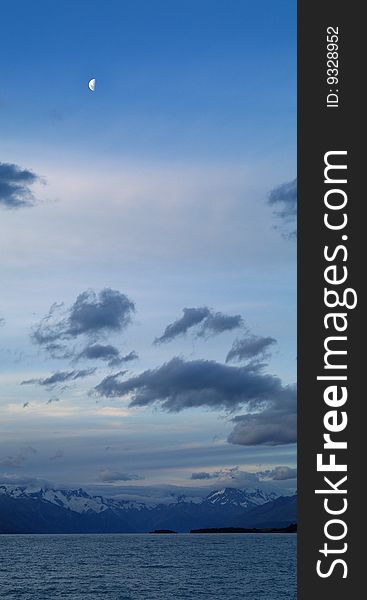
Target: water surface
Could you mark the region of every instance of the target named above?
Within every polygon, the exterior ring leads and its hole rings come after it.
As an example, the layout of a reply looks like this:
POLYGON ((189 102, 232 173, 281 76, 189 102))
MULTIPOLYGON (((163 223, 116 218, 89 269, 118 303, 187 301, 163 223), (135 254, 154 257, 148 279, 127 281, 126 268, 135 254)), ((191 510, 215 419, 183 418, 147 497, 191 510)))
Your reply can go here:
POLYGON ((131 534, 109 535, 0 535, 0 576, 1 596, 7 600, 52 600, 56 599, 77 600, 177 600, 265 600, 296 599, 296 534, 209 534, 149 535, 131 534))

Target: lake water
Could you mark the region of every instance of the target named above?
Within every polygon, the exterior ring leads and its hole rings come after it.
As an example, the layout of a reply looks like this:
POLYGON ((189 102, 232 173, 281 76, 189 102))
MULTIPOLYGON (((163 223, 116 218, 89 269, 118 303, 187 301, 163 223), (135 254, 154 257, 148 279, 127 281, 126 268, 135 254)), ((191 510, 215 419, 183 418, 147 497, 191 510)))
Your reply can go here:
POLYGON ((263 600, 296 599, 296 534, 207 534, 151 535, 126 534, 116 535, 0 535, 0 581, 1 597, 7 600, 52 600, 56 599, 77 600, 179 600, 183 599, 200 600, 263 600))

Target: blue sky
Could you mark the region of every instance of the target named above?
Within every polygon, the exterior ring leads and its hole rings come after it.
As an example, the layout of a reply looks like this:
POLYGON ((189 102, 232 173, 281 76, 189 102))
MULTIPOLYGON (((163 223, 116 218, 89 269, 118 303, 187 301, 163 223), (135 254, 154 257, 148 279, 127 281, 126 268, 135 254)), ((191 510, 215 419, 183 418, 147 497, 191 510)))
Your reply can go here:
POLYGON ((248 362, 225 363, 227 354, 235 341, 274 338, 268 352, 249 357, 264 364, 260 377, 280 378, 280 397, 295 380, 295 243, 288 236, 293 221, 282 186, 274 204, 268 203, 271 191, 296 178, 295 122, 296 3, 235 1, 117 2, 111 0, 32 4, 23 1, 2 7, 0 114, 0 159, 0 163, 1 275, 7 284, 0 303, 1 366, 0 473, 6 481, 36 478, 73 485, 120 487, 131 484, 118 480, 118 473, 131 473, 133 486, 203 486, 190 478, 193 471, 217 472, 239 466, 240 475, 232 483, 245 483, 247 475, 280 465, 295 466, 295 444, 268 439, 248 445, 227 440, 249 407, 245 402, 229 411, 197 401, 196 407, 167 413, 159 399, 145 407, 130 404, 147 384, 144 379, 124 397, 99 396, 90 391, 115 371, 103 361, 85 364, 72 357, 55 359, 31 335, 54 303, 64 303, 58 319, 68 319, 79 293, 94 289, 97 305, 101 289, 114 289, 134 303, 135 311, 128 325, 68 340, 69 353, 98 342, 118 348, 122 356, 134 350, 139 356, 119 382, 159 369, 177 356, 185 364, 197 361, 198 369, 207 368, 205 361, 241 370, 248 362), (165 344, 152 343, 168 326, 182 318, 184 308, 208 307, 211 316, 165 344), (46 379, 52 373, 87 368, 97 368, 92 375, 75 380, 65 388, 44 389, 41 384, 20 385, 24 379, 46 379), (241 317, 241 327, 200 335, 200 328, 215 322, 216 313, 241 317), (30 206, 10 206, 18 167, 36 176, 22 179, 30 206), (101 471, 117 473, 110 481, 101 481, 101 471), (88 80, 97 79, 96 92, 89 92, 88 80))

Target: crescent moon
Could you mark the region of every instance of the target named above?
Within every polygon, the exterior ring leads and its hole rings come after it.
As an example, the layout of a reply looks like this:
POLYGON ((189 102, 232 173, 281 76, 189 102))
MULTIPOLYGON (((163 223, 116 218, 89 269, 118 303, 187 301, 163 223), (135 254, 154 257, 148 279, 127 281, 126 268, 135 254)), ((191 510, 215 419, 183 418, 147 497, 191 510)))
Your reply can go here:
POLYGON ((95 91, 96 81, 96 79, 94 78, 89 81, 88 86, 91 91, 95 91))

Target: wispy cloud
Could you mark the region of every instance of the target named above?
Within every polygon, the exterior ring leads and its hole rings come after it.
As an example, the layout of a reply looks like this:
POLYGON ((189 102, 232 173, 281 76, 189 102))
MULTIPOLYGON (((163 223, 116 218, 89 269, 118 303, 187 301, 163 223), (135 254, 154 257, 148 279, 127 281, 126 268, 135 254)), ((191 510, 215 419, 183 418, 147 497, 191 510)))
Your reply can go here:
POLYGON ((167 326, 161 337, 155 339, 155 344, 171 341, 180 335, 186 334, 189 329, 201 323, 210 313, 209 307, 201 307, 197 308, 183 308, 183 316, 167 326))
POLYGON ((51 397, 47 402, 47 404, 51 404, 55 402, 59 402, 61 400, 57 397, 51 397))
POLYGON ((167 326, 163 334, 154 341, 155 344, 169 342, 179 336, 187 333, 191 329, 199 325, 201 325, 197 332, 198 337, 202 337, 219 334, 225 331, 230 331, 244 325, 243 318, 239 315, 227 315, 220 312, 214 312, 209 308, 204 306, 196 308, 183 308, 183 316, 167 326))
MULTIPOLYGON (((20 385, 36 384, 50 388, 52 388, 58 384, 76 380, 87 377, 95 373, 96 369, 92 367, 92 369, 77 370, 67 371, 58 371, 49 376, 45 378, 36 378, 22 381, 20 385)), ((55 399, 51 400, 55 402, 55 399)))
POLYGON ((275 339, 271 337, 265 337, 249 334, 245 337, 235 341, 227 355, 226 360, 227 363, 237 361, 250 360, 256 358, 265 358, 270 347, 276 343, 275 339))
POLYGON ((131 322, 135 307, 134 303, 124 294, 116 290, 106 288, 98 293, 92 290, 88 290, 80 294, 72 305, 66 309, 63 304, 54 304, 47 315, 34 329, 32 336, 33 341, 47 349, 55 350, 54 343, 58 344, 62 340, 72 340, 84 335, 94 339, 104 334, 112 332, 120 332, 131 322))
POLYGON ((282 235, 287 238, 294 238, 296 234, 295 224, 297 213, 297 181, 295 178, 294 180, 280 185, 272 190, 269 195, 268 204, 276 208, 274 215, 281 220, 283 229, 282 235))

